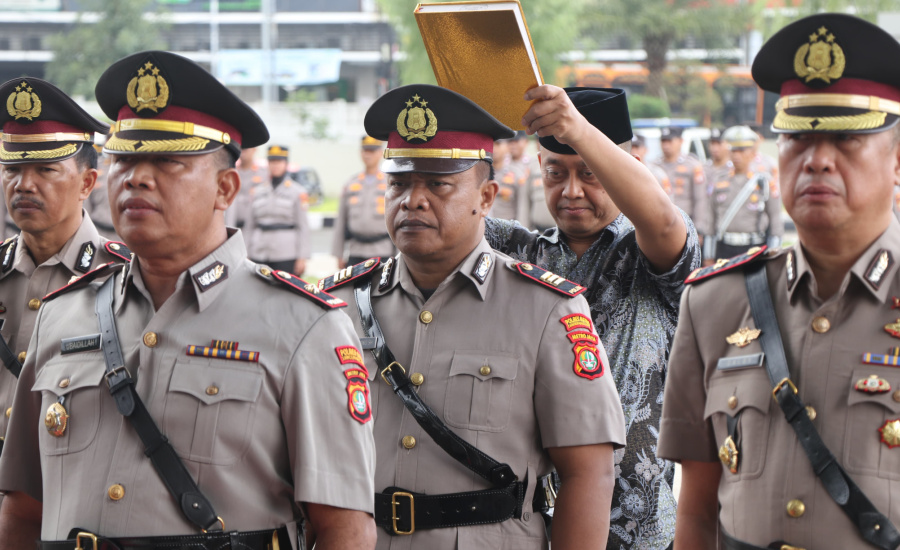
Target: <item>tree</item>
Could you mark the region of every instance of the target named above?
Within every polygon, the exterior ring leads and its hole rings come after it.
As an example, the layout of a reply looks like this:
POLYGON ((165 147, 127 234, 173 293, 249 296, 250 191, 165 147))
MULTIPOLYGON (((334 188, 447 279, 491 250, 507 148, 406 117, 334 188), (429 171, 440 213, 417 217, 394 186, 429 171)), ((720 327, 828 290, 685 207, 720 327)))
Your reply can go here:
POLYGON ((46 73, 49 80, 69 94, 93 97, 95 84, 103 72, 114 62, 128 55, 144 50, 165 48, 161 33, 166 27, 166 23, 145 17, 148 8, 153 4, 153 0, 83 0, 79 3, 83 8, 71 30, 51 36, 49 42, 54 55, 53 60, 47 64, 46 73), (94 23, 93 13, 99 17, 94 23))
POLYGON ((613 33, 620 36, 624 36, 639 44, 646 51, 647 66, 649 73, 645 94, 666 99, 663 75, 668 63, 667 54, 676 43, 688 37, 696 39, 708 48, 721 47, 733 42, 734 38, 747 31, 753 7, 747 4, 737 4, 722 0, 593 0, 592 8, 588 13, 593 30, 601 35, 613 33))
MULTIPOLYGON (((556 70, 560 63, 559 56, 571 49, 581 29, 583 10, 589 0, 521 0, 523 8, 542 73, 546 82, 554 82, 556 70)), ((377 0, 382 12, 386 14, 394 27, 400 42, 400 50, 405 53, 405 58, 400 64, 400 80, 402 84, 419 83, 435 83, 433 72, 412 11, 421 0, 377 0)))

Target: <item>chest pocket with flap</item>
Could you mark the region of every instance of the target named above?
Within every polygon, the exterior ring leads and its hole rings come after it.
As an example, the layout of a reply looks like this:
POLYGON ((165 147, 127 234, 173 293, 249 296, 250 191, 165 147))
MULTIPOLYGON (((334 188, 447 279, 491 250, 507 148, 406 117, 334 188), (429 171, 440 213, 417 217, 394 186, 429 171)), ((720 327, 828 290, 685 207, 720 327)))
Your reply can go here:
POLYGON ((881 441, 883 435, 878 430, 884 426, 886 422, 900 419, 900 402, 894 399, 895 392, 900 391, 900 373, 896 367, 865 365, 854 369, 847 386, 848 396, 847 400, 848 408, 842 464, 848 472, 872 475, 900 481, 900 447, 890 448, 881 441), (872 374, 890 383, 890 390, 882 393, 867 393, 856 390, 854 386, 858 380, 869 378, 872 374))
POLYGON ((505 430, 509 420, 515 381, 518 371, 518 360, 516 356, 494 352, 456 351, 451 361, 448 386, 445 396, 444 419, 448 425, 478 431, 499 432, 505 430))
POLYGON ((704 412, 704 418, 712 421, 717 446, 722 445, 728 435, 726 416, 739 416, 736 433, 739 437, 739 464, 737 474, 731 474, 723 465, 723 480, 727 482, 758 478, 761 475, 765 461, 769 432, 769 423, 774 416, 769 407, 777 406, 772 397, 768 378, 763 368, 728 372, 717 371, 710 380, 704 412))
POLYGON ((230 366, 231 361, 213 359, 207 360, 194 360, 180 357, 175 364, 167 394, 162 430, 182 458, 197 462, 223 465, 232 464, 241 458, 249 446, 251 429, 264 376, 263 372, 230 366))
POLYGON ((75 453, 86 449, 96 436, 101 416, 105 409, 110 408, 114 411, 115 407, 104 381, 105 365, 102 353, 98 351, 56 357, 46 363, 37 373, 32 391, 41 393, 41 424, 49 407, 63 398, 63 404, 69 416, 64 433, 58 437, 51 435, 43 425, 39 429, 41 451, 47 455, 59 455, 75 453))

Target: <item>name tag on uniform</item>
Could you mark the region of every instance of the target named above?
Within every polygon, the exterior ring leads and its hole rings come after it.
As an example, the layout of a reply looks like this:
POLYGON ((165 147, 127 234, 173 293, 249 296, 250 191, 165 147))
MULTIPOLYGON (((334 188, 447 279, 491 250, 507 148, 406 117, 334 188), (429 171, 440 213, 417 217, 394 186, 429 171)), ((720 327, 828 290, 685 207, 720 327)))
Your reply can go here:
POLYGON ((93 334, 84 336, 62 339, 61 342, 61 348, 60 350, 63 355, 72 353, 97 350, 101 349, 101 334, 93 334))
POLYGON ((730 357, 724 357, 719 359, 716 368, 719 370, 735 370, 763 366, 764 354, 763 352, 753 354, 730 357))

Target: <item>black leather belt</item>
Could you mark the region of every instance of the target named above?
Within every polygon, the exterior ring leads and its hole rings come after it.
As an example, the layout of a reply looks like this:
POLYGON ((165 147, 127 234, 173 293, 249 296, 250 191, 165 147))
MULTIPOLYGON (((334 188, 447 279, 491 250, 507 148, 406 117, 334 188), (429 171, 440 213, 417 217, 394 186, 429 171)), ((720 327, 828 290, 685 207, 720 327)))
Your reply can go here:
POLYGON ((113 538, 100 537, 87 532, 72 533, 77 538, 61 541, 40 541, 38 545, 40 550, 72 550, 78 548, 85 550, 149 550, 153 549, 186 550, 291 550, 291 543, 285 526, 275 530, 221 532, 192 535, 113 538))
POLYGON ((289 230, 292 230, 296 228, 296 225, 292 224, 257 224, 255 227, 263 231, 289 230))
POLYGON ((384 234, 372 236, 362 235, 354 233, 348 231, 345 236, 345 240, 351 240, 355 241, 359 243, 367 244, 372 243, 379 242, 390 238, 390 235, 386 233, 384 234))
POLYGON ((799 547, 790 545, 781 541, 774 542, 765 547, 756 546, 733 538, 723 531, 720 530, 722 541, 722 548, 725 550, 809 550, 799 547))

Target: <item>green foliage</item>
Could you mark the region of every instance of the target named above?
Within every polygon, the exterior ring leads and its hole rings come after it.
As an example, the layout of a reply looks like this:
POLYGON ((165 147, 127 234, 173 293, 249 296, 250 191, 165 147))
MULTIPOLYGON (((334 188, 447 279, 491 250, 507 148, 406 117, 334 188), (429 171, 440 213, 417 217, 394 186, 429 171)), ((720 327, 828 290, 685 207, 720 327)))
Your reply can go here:
POLYGON ((287 103, 299 121, 298 130, 298 136, 301 138, 309 138, 317 140, 324 140, 331 139, 329 132, 330 122, 327 117, 317 115, 310 104, 315 98, 315 94, 311 90, 299 89, 289 93, 286 99, 287 103))
POLYGON ((721 119, 723 107, 723 102, 719 93, 710 87, 706 83, 695 71, 700 67, 700 63, 680 63, 665 75, 664 82, 666 87, 669 104, 675 116, 695 119, 705 125, 709 122, 706 118, 708 114, 711 121, 717 121, 721 119))
MULTIPOLYGON (((585 8, 590 0, 521 0, 526 19, 544 80, 551 84, 554 80, 560 54, 570 51, 580 31, 585 8)), ((422 0, 376 0, 379 6, 393 24, 398 37, 400 51, 405 54, 405 58, 399 65, 400 84, 423 83, 436 84, 435 78, 413 14, 414 7, 422 0)))
POLYGON ((839 12, 852 14, 867 20, 873 23, 877 23, 878 13, 900 11, 900 0, 802 0, 785 0, 785 4, 794 9, 788 10, 771 10, 761 11, 754 18, 755 28, 760 31, 766 40, 784 26, 798 19, 820 12, 839 12))
POLYGON ((670 116, 670 110, 668 105, 664 99, 640 94, 628 95, 628 108, 631 119, 644 118, 664 118, 670 116))
POLYGON ((161 34, 167 26, 164 21, 148 20, 145 16, 148 7, 152 5, 152 0, 82 0, 80 4, 84 10, 70 30, 49 37, 49 44, 54 54, 53 60, 47 64, 47 79, 71 95, 78 95, 93 98, 95 85, 101 74, 115 61, 133 53, 150 49, 161 49, 165 47, 161 34), (86 20, 85 13, 97 13, 100 19, 95 22, 86 20))

